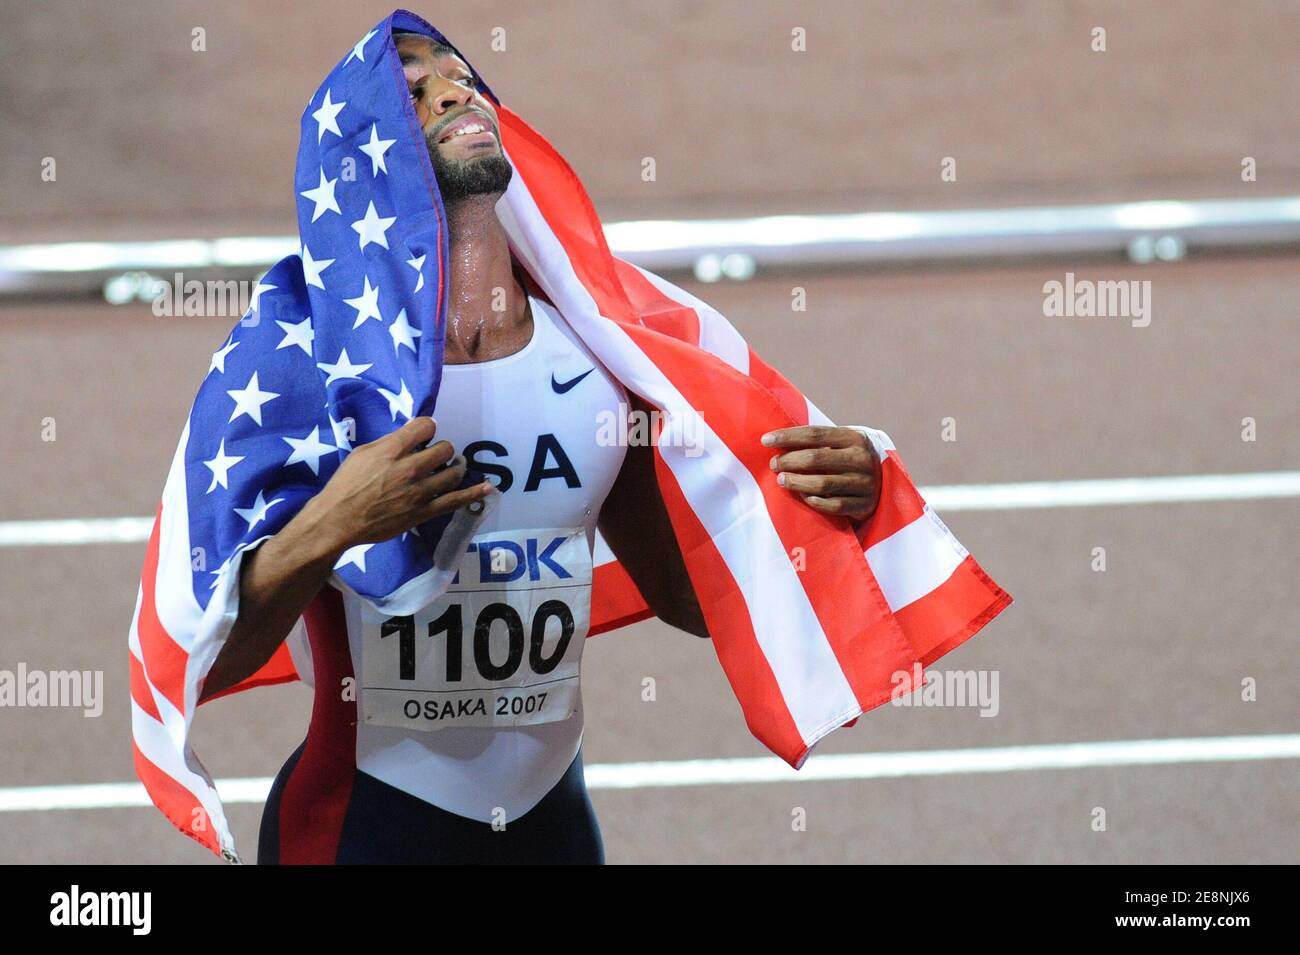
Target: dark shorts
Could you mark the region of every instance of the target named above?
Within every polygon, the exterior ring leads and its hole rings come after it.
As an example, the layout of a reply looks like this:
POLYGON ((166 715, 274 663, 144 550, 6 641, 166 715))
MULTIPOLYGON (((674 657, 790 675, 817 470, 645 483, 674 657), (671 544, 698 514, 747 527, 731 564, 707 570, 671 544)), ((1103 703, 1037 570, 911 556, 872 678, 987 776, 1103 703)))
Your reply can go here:
POLYGON ((350 775, 350 786, 332 785, 316 799, 312 786, 291 785, 304 750, 301 745, 285 764, 273 783, 262 818, 258 852, 258 864, 293 862, 332 864, 604 864, 603 842, 586 788, 580 752, 556 786, 530 811, 496 831, 490 823, 473 820, 432 805, 358 770, 339 766, 340 772, 350 775), (320 826, 311 825, 316 817, 322 821, 320 826), (331 801, 338 811, 330 813, 331 801))

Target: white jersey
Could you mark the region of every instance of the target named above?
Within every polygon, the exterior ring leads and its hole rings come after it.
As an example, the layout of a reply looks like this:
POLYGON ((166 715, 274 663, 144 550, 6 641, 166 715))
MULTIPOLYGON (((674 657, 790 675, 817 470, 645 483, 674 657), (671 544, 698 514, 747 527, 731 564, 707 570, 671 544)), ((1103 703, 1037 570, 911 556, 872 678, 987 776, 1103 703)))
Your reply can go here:
POLYGON ((449 594, 412 617, 384 618, 349 593, 344 598, 352 660, 357 686, 356 768, 443 809, 480 821, 513 820, 530 810, 558 782, 578 751, 584 725, 578 672, 590 618, 591 557, 598 513, 622 465, 626 448, 600 439, 602 422, 625 412, 627 395, 550 304, 530 296, 534 332, 527 346, 510 356, 478 363, 446 366, 435 410, 439 439, 449 440, 474 469, 484 473, 503 493, 473 539, 449 594))

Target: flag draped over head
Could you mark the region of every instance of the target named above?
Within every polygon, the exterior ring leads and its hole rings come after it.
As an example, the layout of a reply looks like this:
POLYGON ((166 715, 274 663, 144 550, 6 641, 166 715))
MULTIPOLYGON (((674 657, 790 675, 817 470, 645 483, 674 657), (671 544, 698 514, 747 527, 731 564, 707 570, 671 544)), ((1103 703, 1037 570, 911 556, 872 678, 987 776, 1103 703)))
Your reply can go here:
MULTIPOLYGON (((214 355, 183 430, 148 545, 129 641, 135 766, 155 803, 182 831, 229 859, 237 856, 211 777, 190 747, 190 729, 205 678, 238 616, 241 556, 283 528, 326 483, 350 451, 436 409, 448 302, 446 216, 425 139, 415 116, 393 39, 394 28, 447 39, 415 15, 399 10, 363 36, 330 73, 304 111, 295 187, 302 249, 262 277, 249 311, 214 355)), ((831 422, 791 384, 758 357, 726 318, 669 282, 610 255, 597 215, 577 177, 549 143, 498 100, 475 73, 478 87, 498 108, 502 145, 515 173, 497 211, 516 259, 613 376, 663 414, 655 448, 655 477, 717 653, 753 734, 796 768, 822 736, 889 699, 912 674, 971 636, 1010 602, 922 500, 884 432, 867 431, 883 461, 883 496, 874 518, 858 525, 817 514, 777 484, 759 436, 772 429, 831 422)), ((330 582, 389 614, 411 614, 437 597, 449 582, 446 541, 461 540, 478 518, 462 512, 382 543, 351 548, 341 556, 330 582)), ((592 602, 593 635, 650 615, 630 577, 598 539, 592 602)), ((309 652, 298 629, 262 670, 228 692, 311 676, 309 652)))

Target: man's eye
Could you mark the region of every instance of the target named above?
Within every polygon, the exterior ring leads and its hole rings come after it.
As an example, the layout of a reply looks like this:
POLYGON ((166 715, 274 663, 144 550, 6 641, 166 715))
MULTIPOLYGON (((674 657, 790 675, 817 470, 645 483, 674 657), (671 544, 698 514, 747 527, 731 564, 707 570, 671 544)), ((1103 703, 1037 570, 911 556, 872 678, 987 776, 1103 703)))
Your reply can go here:
POLYGON ((423 87, 416 87, 412 89, 410 94, 412 99, 417 101, 423 98, 424 91, 423 87))
POLYGON ((459 79, 457 82, 463 83, 470 87, 474 87, 474 81, 472 76, 467 76, 459 79))

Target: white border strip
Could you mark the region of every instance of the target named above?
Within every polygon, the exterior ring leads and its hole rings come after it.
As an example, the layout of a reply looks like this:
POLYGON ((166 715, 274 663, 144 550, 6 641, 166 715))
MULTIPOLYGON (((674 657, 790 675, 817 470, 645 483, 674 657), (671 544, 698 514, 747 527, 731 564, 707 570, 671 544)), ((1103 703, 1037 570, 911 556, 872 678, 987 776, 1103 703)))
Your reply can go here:
MULTIPOLYGON (((993 484, 939 485, 919 488, 921 495, 935 511, 988 511, 1064 507, 1223 501, 1300 497, 1300 471, 993 484)), ((51 520, 0 521, 0 547, 137 543, 148 539, 154 518, 148 517, 51 520)))
MULTIPOLYGON (((585 767, 587 786, 593 790, 872 779, 1064 769, 1250 761, 1300 758, 1300 734, 1135 740, 865 754, 828 754, 810 758, 799 772, 774 757, 597 764, 585 767)), ((152 805, 142 785, 135 783, 0 788, 0 812, 105 809, 143 807, 152 805)), ((224 804, 265 802, 272 780, 268 777, 218 780, 217 787, 224 804)))

